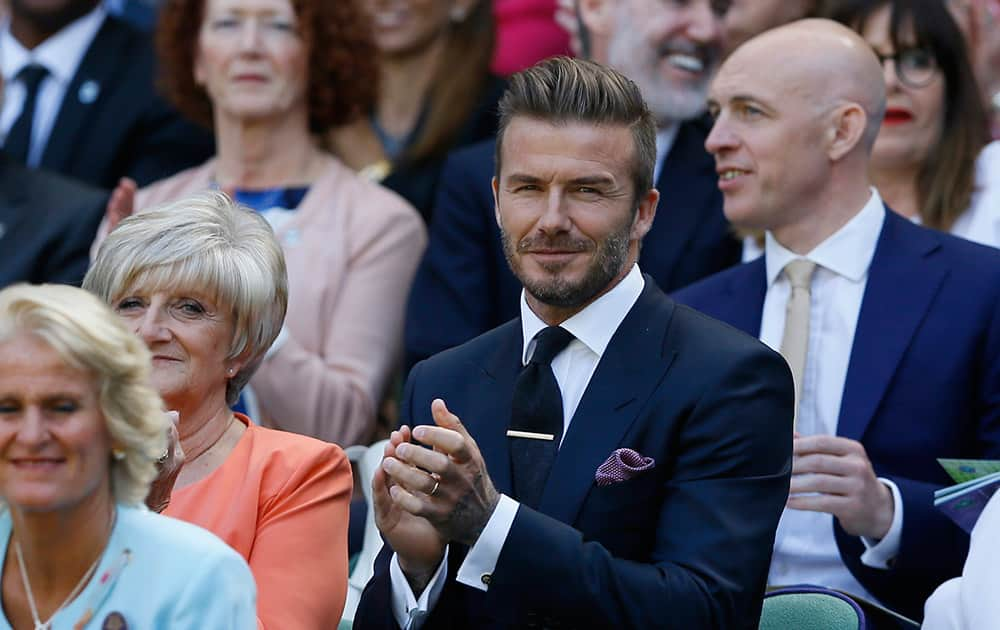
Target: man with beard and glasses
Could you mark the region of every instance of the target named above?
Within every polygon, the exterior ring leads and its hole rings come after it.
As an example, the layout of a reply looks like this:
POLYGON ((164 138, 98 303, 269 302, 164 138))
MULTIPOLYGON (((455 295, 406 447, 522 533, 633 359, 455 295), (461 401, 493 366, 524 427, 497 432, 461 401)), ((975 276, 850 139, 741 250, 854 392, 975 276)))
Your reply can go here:
POLYGON ((16 163, 49 170, 103 189, 113 189, 122 177, 130 177, 141 185, 160 179, 201 162, 213 153, 211 135, 181 118, 155 91, 154 55, 149 35, 108 14, 100 0, 10 0, 8 18, 0 27, 0 64, 6 91, 0 114, 0 136, 5 154, 16 163))
POLYGON ((655 121, 634 83, 617 72, 590 62, 555 57, 514 76, 501 103, 494 196, 506 257, 522 287, 519 318, 413 367, 403 398, 401 428, 392 434, 372 484, 377 524, 386 542, 355 617, 355 628, 681 628, 685 630, 757 627, 774 533, 789 484, 793 390, 790 372, 781 357, 750 337, 673 303, 637 265, 640 243, 654 222, 659 195, 652 186, 656 147, 655 121))
MULTIPOLYGON (((645 239, 639 262, 662 290, 672 291, 739 262, 741 245, 731 232, 722 211, 722 200, 712 159, 703 147, 711 122, 703 115, 708 85, 721 57, 722 19, 728 7, 729 0, 579 0, 579 14, 593 60, 616 68, 637 83, 654 116, 657 125, 655 187, 661 194, 657 217, 645 239)), ((489 186, 495 149, 493 140, 455 152, 444 167, 431 221, 429 245, 415 279, 408 306, 405 339, 407 365, 459 344, 516 316, 520 284, 507 267, 493 213, 493 199, 489 186)))

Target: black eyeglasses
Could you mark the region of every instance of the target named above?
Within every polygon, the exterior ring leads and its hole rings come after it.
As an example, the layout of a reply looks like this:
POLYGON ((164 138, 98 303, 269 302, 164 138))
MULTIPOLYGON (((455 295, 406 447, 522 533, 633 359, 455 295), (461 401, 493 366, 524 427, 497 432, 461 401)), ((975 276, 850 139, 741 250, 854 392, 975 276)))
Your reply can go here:
POLYGON ((884 67, 886 60, 893 60, 894 68, 897 76, 902 83, 912 88, 923 88, 932 82, 936 74, 938 67, 934 55, 927 49, 914 47, 902 49, 891 55, 884 55, 874 50, 876 56, 884 67))

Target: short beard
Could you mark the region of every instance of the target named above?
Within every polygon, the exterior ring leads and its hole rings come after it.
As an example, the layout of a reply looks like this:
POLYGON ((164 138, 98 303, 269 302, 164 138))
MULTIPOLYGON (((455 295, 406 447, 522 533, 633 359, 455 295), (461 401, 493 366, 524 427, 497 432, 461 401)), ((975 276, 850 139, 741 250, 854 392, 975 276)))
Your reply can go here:
MULTIPOLYGON (((613 280, 623 273, 628 258, 631 231, 634 213, 623 226, 607 236, 596 248, 596 253, 582 280, 574 284, 559 275, 558 270, 552 270, 549 278, 537 281, 527 277, 520 266, 518 252, 541 240, 536 237, 526 237, 515 246, 501 222, 500 229, 503 248, 508 264, 527 292, 541 303, 558 308, 578 308, 588 303, 608 287, 613 280)), ((549 245, 571 245, 574 249, 582 251, 590 244, 585 241, 571 241, 565 238, 547 239, 549 245)))

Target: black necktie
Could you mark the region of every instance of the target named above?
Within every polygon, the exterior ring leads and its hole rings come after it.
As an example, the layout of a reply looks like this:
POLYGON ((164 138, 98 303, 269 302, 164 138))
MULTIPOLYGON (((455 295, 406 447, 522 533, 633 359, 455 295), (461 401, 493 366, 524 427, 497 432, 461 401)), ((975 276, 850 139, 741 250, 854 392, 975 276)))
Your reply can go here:
POLYGON ((37 98, 40 85, 48 73, 46 67, 36 64, 31 64, 26 66, 16 75, 15 80, 21 82, 25 88, 25 97, 23 106, 20 114, 8 133, 4 146, 4 150, 10 158, 22 164, 26 163, 30 151, 32 131, 37 98))
POLYGON ((534 351, 528 364, 515 381, 510 430, 516 434, 509 436, 514 489, 517 500, 533 508, 537 508, 561 439, 563 426, 563 410, 561 392, 550 365, 553 358, 566 347, 574 337, 571 333, 559 327, 550 326, 536 334, 534 351), (552 439, 540 439, 516 435, 526 433, 541 435, 551 435, 552 439))

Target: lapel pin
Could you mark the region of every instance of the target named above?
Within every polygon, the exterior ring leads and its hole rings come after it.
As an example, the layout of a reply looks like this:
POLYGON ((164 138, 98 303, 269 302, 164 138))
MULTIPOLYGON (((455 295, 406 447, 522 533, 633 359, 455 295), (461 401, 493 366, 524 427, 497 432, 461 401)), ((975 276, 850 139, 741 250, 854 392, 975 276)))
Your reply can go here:
POLYGON ((6 232, 6 228, 5 224, 1 223, 0 224, 0 238, 2 238, 6 232))
POLYGON ((514 437, 538 440, 550 441, 554 441, 554 434, 539 433, 514 430, 507 430, 506 435, 509 437, 514 437))
POLYGON ((80 87, 78 93, 78 99, 83 104, 93 104, 97 99, 100 92, 100 86, 95 80, 86 80, 80 87))
POLYGON ((108 614, 102 623, 101 630, 127 630, 128 627, 124 617, 121 613, 115 611, 108 614))

